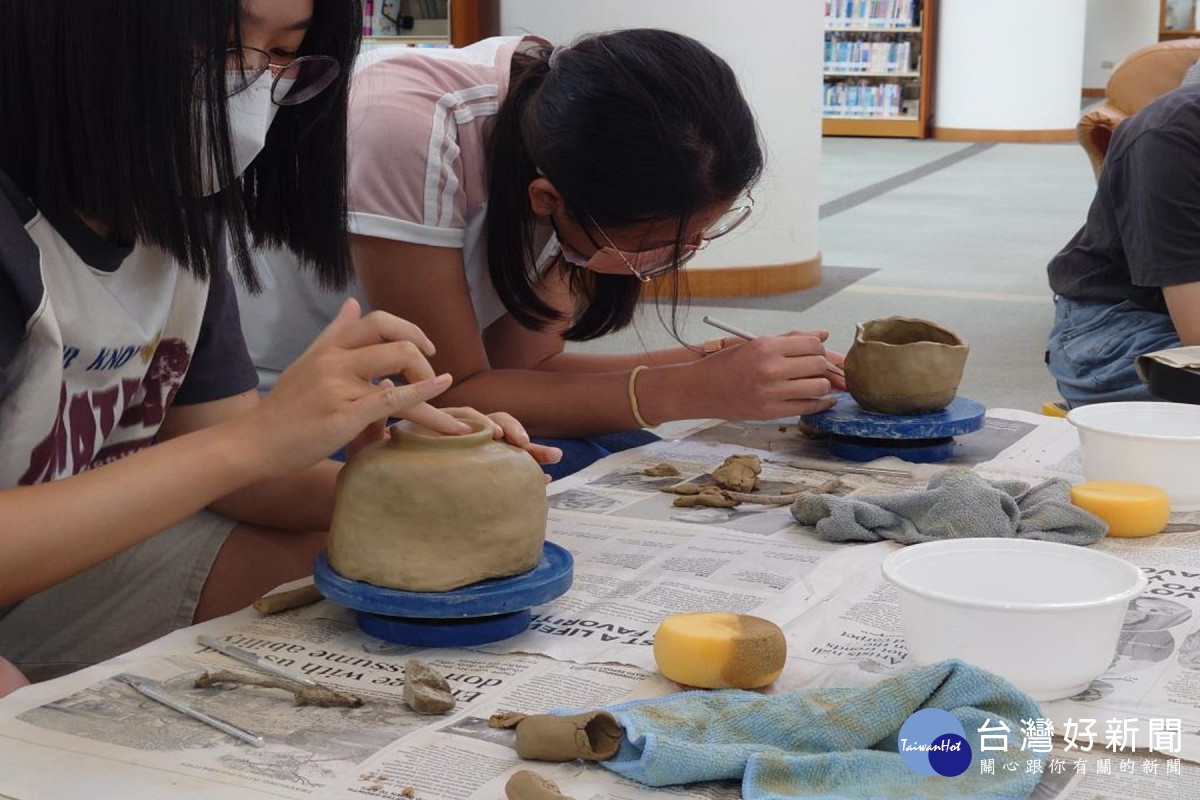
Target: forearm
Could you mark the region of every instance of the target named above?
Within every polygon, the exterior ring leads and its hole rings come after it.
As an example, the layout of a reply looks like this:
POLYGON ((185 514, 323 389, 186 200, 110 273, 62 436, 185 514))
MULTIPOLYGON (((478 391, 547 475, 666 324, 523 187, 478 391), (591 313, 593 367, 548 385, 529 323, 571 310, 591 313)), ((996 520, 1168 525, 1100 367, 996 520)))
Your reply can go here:
POLYGON ((343 464, 327 459, 306 470, 281 477, 263 480, 219 499, 210 505, 212 509, 245 523, 293 531, 324 531, 329 529, 331 523, 337 476, 343 464))
MULTIPOLYGON (((437 399, 439 406, 468 405, 485 412, 505 411, 517 417, 531 434, 536 436, 573 437, 605 434, 638 428, 628 397, 630 371, 599 373, 570 373, 536 370, 487 370, 468 377, 437 399)), ((687 403, 681 401, 688 393, 677 372, 681 366, 652 367, 639 375, 636 388, 639 406, 644 418, 654 424, 687 417, 687 403), (659 380, 657 375, 647 382, 648 376, 663 371, 675 371, 675 380, 659 380)))
POLYGON ((266 475, 265 468, 240 434, 230 426, 218 426, 158 444, 120 460, 59 481, 0 491, 0 605, 16 602, 88 568, 177 523, 225 495, 266 475))
POLYGON ((702 354, 686 346, 637 354, 608 354, 573 352, 562 352, 549 357, 538 365, 538 369, 556 372, 585 373, 628 371, 639 365, 658 366, 686 363, 698 360, 702 354))

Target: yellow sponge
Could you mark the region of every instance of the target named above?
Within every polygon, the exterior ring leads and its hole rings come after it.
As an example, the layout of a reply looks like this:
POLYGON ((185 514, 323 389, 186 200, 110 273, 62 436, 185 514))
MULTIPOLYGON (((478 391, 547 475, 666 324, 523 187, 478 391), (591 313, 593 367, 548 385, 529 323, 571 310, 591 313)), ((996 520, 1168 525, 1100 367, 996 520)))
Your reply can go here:
POLYGON ((666 678, 688 686, 703 688, 732 688, 751 689, 771 684, 781 673, 786 661, 786 640, 782 631, 776 624, 761 618, 733 613, 708 612, 673 615, 663 620, 655 635, 654 654, 659 670, 666 678))
POLYGON ((1158 487, 1143 484, 1112 481, 1096 481, 1077 484, 1071 488, 1071 503, 1098 516, 1109 525, 1109 537, 1143 537, 1159 533, 1165 528, 1169 520, 1170 506, 1166 492, 1158 487))

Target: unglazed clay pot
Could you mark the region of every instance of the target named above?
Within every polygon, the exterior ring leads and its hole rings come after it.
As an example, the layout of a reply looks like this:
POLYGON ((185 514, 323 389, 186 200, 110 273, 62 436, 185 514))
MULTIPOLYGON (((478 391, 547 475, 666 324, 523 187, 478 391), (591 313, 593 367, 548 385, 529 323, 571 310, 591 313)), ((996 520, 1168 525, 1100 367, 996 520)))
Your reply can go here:
POLYGON ((330 564, 341 576, 390 588, 426 592, 447 591, 486 579, 518 575, 533 569, 541 560, 548 508, 543 472, 531 456, 520 449, 493 439, 492 430, 476 420, 467 420, 474 432, 450 437, 404 421, 391 427, 391 438, 358 453, 340 472, 328 548, 330 564))
POLYGON ((956 334, 927 320, 896 317, 871 321, 858 325, 854 342, 847 354, 844 367, 847 389, 862 409, 882 414, 915 414, 933 412, 946 407, 955 398, 968 353, 968 344, 956 334))

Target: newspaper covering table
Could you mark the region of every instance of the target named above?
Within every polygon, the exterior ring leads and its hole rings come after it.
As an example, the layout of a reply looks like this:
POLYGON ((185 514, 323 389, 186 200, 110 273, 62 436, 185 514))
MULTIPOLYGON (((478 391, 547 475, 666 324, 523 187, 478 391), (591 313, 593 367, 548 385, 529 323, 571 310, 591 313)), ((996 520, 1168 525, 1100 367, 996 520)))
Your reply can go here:
MULTIPOLYGON (((776 621, 789 637, 788 667, 768 693, 811 687, 868 685, 909 666, 895 592, 881 577, 880 562, 897 544, 831 545, 794 523, 786 507, 676 508, 662 488, 684 479, 703 484, 727 455, 754 451, 764 460, 763 490, 825 483, 836 473, 842 494, 919 488, 943 466, 916 466, 889 459, 869 465, 885 473, 841 472, 847 466, 789 427, 724 423, 699 427, 686 437, 615 455, 551 486, 549 537, 576 556, 575 581, 570 593, 535 611, 529 631, 510 640, 468 650, 421 650, 384 643, 358 632, 350 612, 327 602, 266 618, 247 611, 176 633, 112 661, 0 700, 0 794, 23 800, 88 797, 341 798, 495 799, 512 771, 531 766, 515 757, 511 732, 490 729, 486 721, 495 711, 588 708, 679 691, 653 671, 652 638, 658 622, 669 613, 714 609, 752 613, 776 621), (358 710, 293 707, 282 693, 232 688, 193 689, 193 679, 206 669, 243 669, 194 642, 203 631, 368 700, 358 710), (138 695, 113 677, 124 672, 152 678, 201 708, 264 735, 267 745, 255 750, 138 695), (448 717, 419 717, 401 702, 404 661, 416 656, 446 675, 460 703, 448 717), (648 477, 643 470, 664 460, 678 467, 681 477, 648 477)), ((1113 667, 1077 698, 1042 705, 1044 717, 1013 733, 1045 754, 1039 798, 1200 797, 1200 712, 1200 514, 1176 514, 1166 534, 1146 540, 1104 540, 1097 546, 1139 565, 1151 579, 1146 594, 1132 602, 1113 667)), ((986 477, 1079 479, 1078 440, 1067 422, 1014 411, 996 410, 982 432, 959 439, 952 463, 972 466, 986 477)), ((740 795, 733 781, 650 791, 594 765, 532 765, 577 798, 640 798, 653 794, 721 798, 740 795)), ((996 758, 993 769, 1034 768, 996 758)))

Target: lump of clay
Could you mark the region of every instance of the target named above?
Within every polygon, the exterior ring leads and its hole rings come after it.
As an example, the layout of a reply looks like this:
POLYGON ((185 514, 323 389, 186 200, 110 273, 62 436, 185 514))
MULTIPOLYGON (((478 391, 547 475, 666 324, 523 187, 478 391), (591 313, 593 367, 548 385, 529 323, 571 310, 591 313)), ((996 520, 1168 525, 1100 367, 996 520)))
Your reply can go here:
POLYGON ((651 477, 666 477, 679 476, 680 472, 677 467, 667 462, 661 462, 643 470, 642 474, 651 477))
POLYGON ((507 800, 572 800, 568 796, 564 795, 555 783, 534 772, 527 770, 522 770, 513 774, 506 782, 505 789, 507 800))
POLYGON ((404 702, 416 713, 424 715, 441 714, 454 709, 456 701, 448 684, 444 677, 427 665, 417 659, 409 659, 405 665, 405 681, 402 694, 404 702))
POLYGON ((750 492, 758 487, 758 477, 762 470, 761 460, 755 455, 734 455, 725 459, 724 463, 712 473, 713 478, 717 485, 723 489, 740 492, 750 492))
POLYGON ((553 762, 564 762, 579 759, 597 761, 610 759, 618 752, 625 730, 609 712, 596 711, 567 716, 545 714, 527 715, 510 712, 495 715, 488 721, 491 728, 516 728, 516 752, 523 759, 553 762))
POLYGON ((663 676, 683 685, 709 689, 739 688, 752 689, 770 684, 781 674, 786 662, 786 639, 781 629, 769 620, 747 615, 717 612, 675 614, 663 620, 656 632, 653 648, 656 663, 663 676))
POLYGON ((533 569, 541 560, 548 510, 543 472, 531 456, 522 449, 494 440, 491 428, 475 420, 468 420, 472 433, 450 437, 404 421, 392 427, 390 439, 365 449, 349 461, 338 476, 335 506, 328 547, 330 564, 341 576, 391 588, 423 592, 443 592, 488 579, 518 575, 533 569))
POLYGON ((674 507, 703 507, 730 508, 738 506, 740 501, 730 497, 720 488, 713 486, 708 486, 699 490, 696 494, 680 496, 675 499, 673 503, 674 507))
POLYGON ((847 389, 859 406, 868 411, 886 414, 913 414, 933 412, 946 407, 955 397, 968 353, 968 344, 955 333, 927 320, 893 317, 858 325, 855 339, 846 357, 844 368, 847 389))

